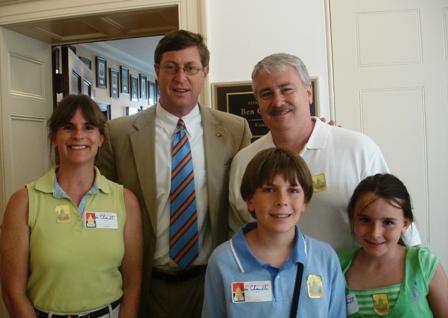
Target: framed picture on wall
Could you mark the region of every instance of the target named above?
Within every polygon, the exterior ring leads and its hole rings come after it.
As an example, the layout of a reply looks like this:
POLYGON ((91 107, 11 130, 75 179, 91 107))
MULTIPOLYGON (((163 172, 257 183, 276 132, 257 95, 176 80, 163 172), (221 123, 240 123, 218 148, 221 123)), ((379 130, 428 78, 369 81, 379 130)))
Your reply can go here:
POLYGON ((79 74, 72 70, 71 76, 70 87, 70 91, 69 89, 70 94, 80 94, 82 88, 81 77, 79 74))
POLYGON ((147 92, 148 88, 147 81, 147 77, 141 74, 139 74, 140 93, 140 99, 142 100, 146 100, 148 95, 147 92))
POLYGON ((87 95, 88 96, 92 96, 92 90, 91 86, 92 86, 90 82, 86 80, 82 80, 81 90, 81 94, 87 95))
POLYGON ((156 97, 155 82, 149 81, 148 84, 149 89, 148 93, 149 101, 149 105, 153 105, 156 104, 156 97))
POLYGON ((135 114, 139 112, 140 111, 141 111, 139 107, 127 106, 125 106, 124 109, 124 115, 127 116, 135 114))
POLYGON ((107 69, 107 61, 103 58, 99 56, 95 56, 96 76, 96 86, 99 88, 106 88, 107 86, 107 73, 106 75, 107 69))
POLYGON ((129 94, 129 70, 127 67, 121 66, 120 67, 120 87, 121 93, 125 93, 129 94))
POLYGON ((92 69, 92 61, 88 58, 82 56, 78 56, 81 61, 86 65, 87 65, 90 70, 92 69))
POLYGON ((131 84, 130 97, 131 101, 138 101, 138 77, 131 75, 130 76, 130 86, 131 84))
POLYGON ((218 108, 220 110, 234 114, 246 118, 249 124, 254 139, 261 137, 269 131, 258 112, 258 105, 253 92, 251 82, 231 82, 229 83, 217 83, 213 84, 214 98, 214 103, 218 108))
POLYGON ((119 70, 115 69, 109 68, 109 72, 110 88, 110 97, 113 98, 119 98, 119 70))
POLYGON ((101 111, 104 115, 106 120, 110 120, 111 118, 111 104, 105 102, 97 101, 96 102, 101 111))

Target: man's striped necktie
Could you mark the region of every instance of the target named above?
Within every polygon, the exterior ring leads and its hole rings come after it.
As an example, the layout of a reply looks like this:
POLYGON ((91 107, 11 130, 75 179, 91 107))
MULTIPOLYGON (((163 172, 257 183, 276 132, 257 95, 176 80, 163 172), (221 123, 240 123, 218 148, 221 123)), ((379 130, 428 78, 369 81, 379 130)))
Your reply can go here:
POLYGON ((197 212, 195 196, 195 188, 192 157, 185 125, 182 119, 179 119, 173 139, 171 151, 172 160, 171 165, 170 213, 169 244, 170 248, 169 253, 170 257, 182 268, 186 268, 197 258, 199 249, 198 238, 197 212))

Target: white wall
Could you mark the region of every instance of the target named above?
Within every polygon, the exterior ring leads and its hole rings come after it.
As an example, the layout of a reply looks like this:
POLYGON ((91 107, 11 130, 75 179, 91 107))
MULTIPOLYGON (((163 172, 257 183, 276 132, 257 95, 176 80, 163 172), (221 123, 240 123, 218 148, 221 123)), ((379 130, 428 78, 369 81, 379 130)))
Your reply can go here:
POLYGON ((321 115, 330 118, 328 79, 327 51, 325 17, 325 0, 278 0, 274 2, 270 0, 230 0, 224 1, 206 0, 206 37, 211 54, 209 83, 224 82, 249 81, 253 66, 264 57, 272 53, 285 52, 297 55, 305 62, 311 77, 318 77, 318 101, 321 115))

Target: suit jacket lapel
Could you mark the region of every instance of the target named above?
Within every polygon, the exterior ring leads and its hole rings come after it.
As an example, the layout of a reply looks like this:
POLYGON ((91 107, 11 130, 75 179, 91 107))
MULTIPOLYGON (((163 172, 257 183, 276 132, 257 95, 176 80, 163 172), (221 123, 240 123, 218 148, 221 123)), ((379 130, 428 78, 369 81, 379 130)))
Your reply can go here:
POLYGON ((208 203, 208 213, 210 220, 211 231, 213 238, 213 246, 216 246, 219 238, 215 234, 219 232, 215 230, 215 226, 219 226, 219 215, 217 215, 222 208, 222 194, 228 192, 221 188, 227 170, 228 158, 225 157, 226 153, 224 149, 226 148, 225 142, 227 134, 227 130, 208 108, 200 106, 204 133, 204 140, 206 167, 207 179, 208 203))
POLYGON ((156 185, 155 160, 155 107, 150 107, 145 113, 138 117, 134 123, 136 130, 130 137, 132 148, 134 155, 134 159, 138 177, 147 212, 150 218, 151 224, 156 234, 157 218, 156 185))

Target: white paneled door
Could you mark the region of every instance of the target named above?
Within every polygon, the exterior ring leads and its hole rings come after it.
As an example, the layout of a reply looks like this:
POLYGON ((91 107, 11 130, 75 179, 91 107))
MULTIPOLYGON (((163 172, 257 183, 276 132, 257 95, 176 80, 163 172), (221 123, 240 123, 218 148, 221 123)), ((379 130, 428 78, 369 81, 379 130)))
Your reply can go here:
POLYGON ((413 199, 414 214, 424 242, 441 258, 445 268, 448 268, 448 253, 445 245, 448 241, 448 215, 446 206, 448 171, 448 126, 446 122, 448 118, 448 0, 330 0, 331 33, 334 70, 335 116, 339 125, 361 131, 374 139, 380 146, 393 173, 406 183, 413 199))
POLYGON ((47 44, 0 27, 0 68, 1 72, 0 85, 1 111, 1 156, 3 163, 1 167, 3 204, 6 204, 7 200, 12 193, 20 187, 41 175, 49 168, 49 146, 47 140, 47 132, 46 123, 52 111, 51 47, 47 44))
MULTIPOLYGON (((49 168, 49 146, 47 142, 47 134, 46 123, 52 111, 51 49, 49 45, 0 27, 0 118, 1 122, 0 131, 0 179, 1 183, 0 218, 2 219, 4 209, 9 196, 20 187, 41 175, 49 168)), ((7 317, 6 312, 0 300, 0 317, 7 317)))

